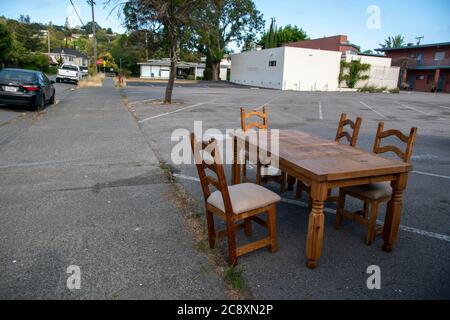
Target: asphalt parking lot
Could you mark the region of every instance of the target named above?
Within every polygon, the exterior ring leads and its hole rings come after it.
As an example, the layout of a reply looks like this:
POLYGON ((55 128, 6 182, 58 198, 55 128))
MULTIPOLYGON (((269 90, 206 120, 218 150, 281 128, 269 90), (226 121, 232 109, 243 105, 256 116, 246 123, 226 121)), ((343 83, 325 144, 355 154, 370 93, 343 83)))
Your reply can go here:
MULTIPOLYGON (((347 220, 341 232, 334 229, 334 206, 330 203, 326 215, 325 243, 319 269, 312 271, 307 269, 304 252, 308 214, 306 197, 297 201, 289 191, 283 194, 283 203, 279 205, 278 218, 279 252, 273 255, 263 250, 240 258, 247 283, 254 297, 258 299, 395 299, 418 298, 425 299, 450 297, 450 191, 450 96, 442 94, 413 93, 387 94, 285 92, 236 86, 201 83, 197 86, 175 85, 175 100, 178 104, 168 107, 152 103, 152 99, 161 99, 165 88, 154 84, 146 85, 130 83, 124 91, 132 106, 132 110, 146 135, 157 147, 162 157, 167 163, 171 163, 171 150, 175 143, 170 140, 173 131, 180 128, 193 130, 194 121, 202 121, 204 130, 215 128, 225 133, 225 129, 234 129, 240 126, 240 107, 257 109, 263 105, 269 106, 269 127, 281 129, 297 129, 328 138, 334 138, 340 114, 345 111, 350 118, 363 117, 363 123, 359 143, 360 148, 371 151, 378 122, 385 121, 386 128, 397 128, 408 134, 412 126, 418 127, 418 136, 413 158, 414 171, 410 176, 409 183, 404 199, 404 208, 401 223, 402 227, 394 253, 388 254, 381 250, 382 241, 379 237, 371 248, 364 244, 365 228, 347 220), (383 275, 382 290, 369 291, 366 286, 366 270, 369 265, 380 265, 383 275)), ((195 166, 173 166, 179 180, 201 204, 202 199, 195 166)), ((384 218, 383 207, 380 211, 380 221, 384 218)), ((350 201, 350 206, 356 207, 357 203, 350 201)), ((272 184, 272 189, 276 192, 277 186, 272 184)))
MULTIPOLYGON (((56 84, 58 104, 48 107, 42 115, 0 105, 0 299, 225 299, 225 282, 213 271, 205 254, 194 248, 195 243, 178 209, 167 200, 172 185, 160 168, 160 160, 171 165, 178 181, 201 206, 202 196, 196 169, 191 165, 178 166, 171 163, 172 133, 177 129, 193 130, 194 121, 202 121, 204 129, 234 129, 240 126, 239 107, 256 108, 268 104, 270 128, 297 129, 327 138, 334 138, 340 113, 345 112, 352 118, 359 116, 364 118, 358 147, 371 150, 378 121, 386 121, 386 126, 407 131, 414 125, 419 129, 413 160, 414 167, 405 196, 400 234, 394 252, 390 254, 383 252, 380 238, 369 248, 364 243, 365 229, 347 220, 340 232, 334 229, 334 206, 327 206, 324 247, 318 270, 307 270, 304 252, 308 217, 307 198, 295 199, 291 191, 284 193, 277 212, 279 251, 275 254, 260 250, 240 258, 239 262, 250 298, 258 299, 450 299, 450 167, 450 96, 417 93, 392 95, 377 94, 284 92, 217 83, 177 84, 174 90, 174 104, 170 106, 159 105, 165 89, 163 84, 129 83, 125 89, 115 89, 108 78, 102 88, 76 89, 70 84, 56 84), (72 265, 80 266, 82 275, 81 290, 68 290, 66 268, 72 265), (381 269, 381 290, 368 290, 366 268, 377 264, 381 269)), ((255 227, 255 238, 264 231, 255 227)), ((356 208, 357 202, 349 202, 349 207, 356 208)), ((267 185, 275 192, 277 185, 267 185)))

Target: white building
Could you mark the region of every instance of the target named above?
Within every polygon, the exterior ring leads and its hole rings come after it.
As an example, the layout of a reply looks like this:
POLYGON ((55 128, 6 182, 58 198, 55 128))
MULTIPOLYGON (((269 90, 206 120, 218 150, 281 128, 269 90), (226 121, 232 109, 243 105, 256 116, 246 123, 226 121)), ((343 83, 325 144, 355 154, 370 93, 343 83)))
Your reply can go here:
MULTIPOLYGON (((170 59, 164 59, 160 60, 150 60, 147 62, 137 64, 140 65, 140 79, 160 79, 165 80, 169 79, 170 75, 170 59)), ((204 77, 204 71, 206 67, 206 63, 198 63, 182 62, 182 61, 177 63, 177 77, 182 78, 186 78, 190 75, 195 75, 196 79, 204 77)), ((231 61, 226 57, 221 63, 220 76, 220 80, 227 81, 227 75, 231 65, 231 61)))
POLYGON ((311 49, 286 47, 263 50, 247 52, 231 55, 231 61, 232 65, 231 74, 231 82, 244 85, 285 90, 308 91, 336 91, 339 87, 338 81, 340 70, 341 52, 311 49))
MULTIPOLYGON (((357 83, 356 88, 361 88, 367 85, 372 86, 379 88, 386 87, 389 89, 393 89, 398 87, 398 83, 400 68, 391 66, 392 59, 384 56, 367 54, 358 54, 354 55, 345 55, 345 61, 349 62, 357 60, 364 64, 370 64, 371 66, 370 70, 364 74, 370 75, 368 80, 361 80, 357 83)), ((346 86, 345 81, 340 86, 345 87, 346 86)))

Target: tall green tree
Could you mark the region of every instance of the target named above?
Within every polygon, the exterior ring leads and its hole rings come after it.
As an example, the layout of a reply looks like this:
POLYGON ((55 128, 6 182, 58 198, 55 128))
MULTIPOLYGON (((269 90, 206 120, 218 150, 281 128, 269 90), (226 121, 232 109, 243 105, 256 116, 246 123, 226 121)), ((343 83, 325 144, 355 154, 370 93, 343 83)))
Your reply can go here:
POLYGON ((273 21, 268 31, 263 34, 258 44, 266 48, 270 48, 281 47, 283 44, 300 41, 309 39, 307 33, 301 28, 297 26, 287 25, 284 27, 279 27, 276 31, 276 27, 273 21), (276 43, 272 43, 274 42, 274 32, 276 35, 276 43))
POLYGON ((4 24, 0 23, 0 68, 3 68, 6 62, 9 55, 13 48, 13 38, 11 33, 8 29, 4 24))
POLYGON ((220 64, 225 54, 228 45, 234 43, 239 46, 244 43, 254 41, 258 32, 262 29, 264 24, 263 15, 257 10, 253 0, 209 0, 201 9, 197 18, 197 31, 202 45, 204 45, 208 61, 207 65, 211 65, 212 80, 219 80, 220 70, 220 64))
POLYGON ((397 36, 390 36, 386 39, 384 44, 380 44, 381 47, 387 49, 394 48, 399 48, 404 46, 405 44, 405 40, 404 36, 400 35, 395 35, 397 36))

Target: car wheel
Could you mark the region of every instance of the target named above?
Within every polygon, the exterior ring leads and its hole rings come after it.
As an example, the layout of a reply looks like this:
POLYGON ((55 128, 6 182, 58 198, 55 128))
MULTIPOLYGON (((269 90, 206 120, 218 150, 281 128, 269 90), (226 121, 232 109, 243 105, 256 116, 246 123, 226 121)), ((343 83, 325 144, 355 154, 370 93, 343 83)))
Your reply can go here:
POLYGON ((41 95, 36 104, 35 109, 36 112, 40 112, 40 111, 44 110, 45 106, 45 98, 44 94, 41 94, 41 95))
POLYGON ((49 104, 53 104, 51 105, 55 104, 55 98, 56 92, 55 90, 52 96, 49 101, 49 104))

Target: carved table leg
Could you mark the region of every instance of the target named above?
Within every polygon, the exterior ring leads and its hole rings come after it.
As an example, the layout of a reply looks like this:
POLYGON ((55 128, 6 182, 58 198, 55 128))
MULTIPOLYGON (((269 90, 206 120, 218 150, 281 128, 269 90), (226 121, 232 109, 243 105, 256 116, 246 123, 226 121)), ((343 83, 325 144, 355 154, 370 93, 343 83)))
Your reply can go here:
POLYGON ((311 210, 309 220, 308 231, 306 249, 306 253, 308 260, 308 268, 315 269, 320 258, 323 243, 324 221, 324 216, 323 212, 324 206, 324 202, 327 198, 328 192, 328 187, 326 183, 318 183, 314 182, 311 186, 312 212, 311 210))
POLYGON ((396 241, 400 225, 400 221, 402 208, 403 196, 403 192, 406 188, 408 175, 406 174, 400 174, 397 179, 391 182, 392 190, 392 197, 389 203, 388 203, 383 232, 383 237, 384 241, 383 250, 387 252, 391 252, 396 241))

